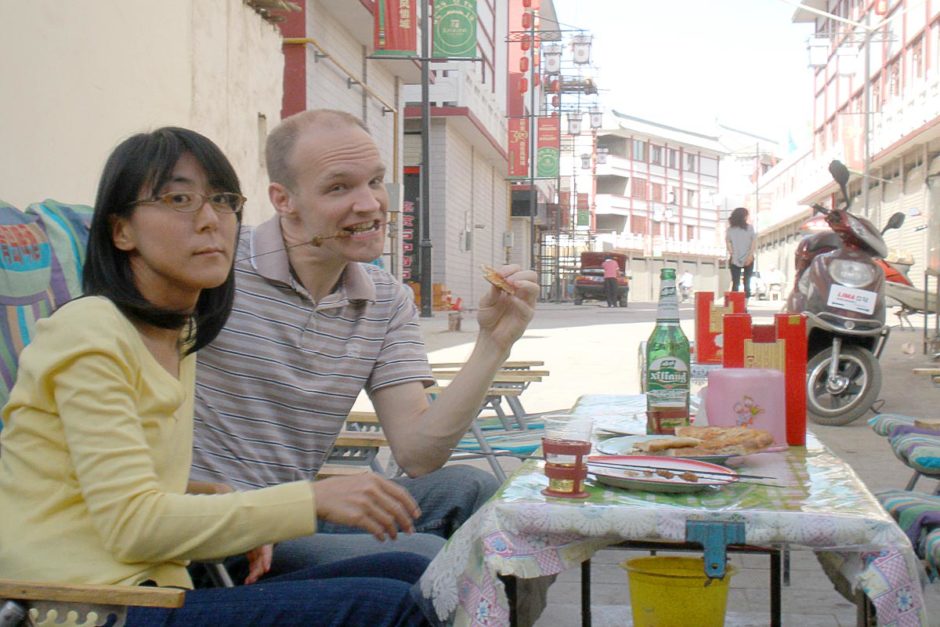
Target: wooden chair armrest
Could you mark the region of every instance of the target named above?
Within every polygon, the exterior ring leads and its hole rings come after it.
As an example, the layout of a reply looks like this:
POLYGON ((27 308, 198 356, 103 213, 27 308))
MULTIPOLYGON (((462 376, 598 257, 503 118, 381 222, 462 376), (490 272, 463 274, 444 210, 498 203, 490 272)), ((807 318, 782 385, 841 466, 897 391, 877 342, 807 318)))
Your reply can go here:
POLYGON ((367 466, 356 464, 324 464, 317 473, 315 480, 331 477, 340 476, 351 476, 371 472, 371 469, 367 466))
MULTIPOLYGON (((539 382, 542 380, 542 376, 528 373, 524 371, 499 371, 493 378, 493 383, 516 383, 539 382)), ((439 372, 432 372, 436 379, 449 380, 454 379, 457 373, 450 371, 443 371, 439 372)))
MULTIPOLYGON (((492 387, 487 390, 486 397, 497 396, 521 396, 522 390, 518 388, 502 387, 492 387)), ((425 388, 426 394, 439 394, 443 391, 444 387, 436 385, 425 388)))
POLYGON ((940 375, 940 367, 916 367, 912 369, 913 374, 925 375, 929 375, 933 376, 940 375))
POLYGON ((170 608, 179 608, 184 604, 185 590, 179 589, 142 586, 116 585, 95 585, 23 581, 0 579, 0 599, 110 605, 170 608))
MULTIPOLYGON (((501 368, 506 369, 518 369, 544 366, 544 361, 536 360, 517 360, 515 361, 507 361, 502 364, 501 368)), ((434 362, 430 363, 431 369, 458 369, 464 366, 466 362, 434 362)))
POLYGON ((388 445, 387 441, 382 432, 376 431, 347 431, 345 430, 340 432, 335 442, 335 447, 382 447, 388 445))
POLYGON ((375 412, 367 411, 352 411, 348 414, 346 422, 349 423, 379 424, 379 420, 375 412))

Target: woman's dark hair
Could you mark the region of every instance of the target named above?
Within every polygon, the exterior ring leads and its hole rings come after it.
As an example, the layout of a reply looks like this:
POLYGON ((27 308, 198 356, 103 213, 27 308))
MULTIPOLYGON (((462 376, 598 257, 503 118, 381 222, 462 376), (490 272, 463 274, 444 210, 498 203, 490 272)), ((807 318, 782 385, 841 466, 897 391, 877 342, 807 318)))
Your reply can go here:
POLYGON ((745 229, 747 228, 747 224, 748 210, 743 207, 736 207, 729 216, 729 223, 730 227, 735 227, 745 229))
MULTIPOLYGON (((98 187, 87 247, 87 254, 83 272, 83 290, 86 295, 100 295, 108 298, 126 315, 141 322, 165 329, 181 329, 188 324, 189 335, 186 339, 187 354, 194 352, 211 342, 222 329, 232 308, 234 297, 234 268, 230 271, 224 283, 217 287, 202 290, 194 312, 182 312, 159 308, 145 298, 136 287, 127 253, 113 246, 112 227, 114 218, 130 216, 142 189, 155 194, 169 181, 180 157, 189 152, 205 170, 210 189, 228 192, 241 193, 238 177, 225 155, 211 140, 193 131, 175 127, 164 127, 151 132, 134 135, 117 146, 107 160, 98 187)), ((240 229, 241 213, 237 217, 240 229)))

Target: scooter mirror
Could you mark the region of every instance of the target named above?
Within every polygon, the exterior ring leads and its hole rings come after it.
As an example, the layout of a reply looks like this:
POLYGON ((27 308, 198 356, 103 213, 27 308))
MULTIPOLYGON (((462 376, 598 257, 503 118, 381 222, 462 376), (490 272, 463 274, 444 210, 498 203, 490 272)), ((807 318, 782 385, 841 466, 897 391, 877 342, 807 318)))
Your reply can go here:
POLYGON ((892 214, 882 230, 882 234, 891 229, 896 229, 901 227, 904 223, 906 218, 906 214, 899 211, 892 214))
POLYGON ((847 191, 847 185, 850 175, 848 168, 841 162, 837 160, 833 160, 829 165, 828 169, 834 180, 839 185, 843 198, 847 207, 850 203, 847 191))

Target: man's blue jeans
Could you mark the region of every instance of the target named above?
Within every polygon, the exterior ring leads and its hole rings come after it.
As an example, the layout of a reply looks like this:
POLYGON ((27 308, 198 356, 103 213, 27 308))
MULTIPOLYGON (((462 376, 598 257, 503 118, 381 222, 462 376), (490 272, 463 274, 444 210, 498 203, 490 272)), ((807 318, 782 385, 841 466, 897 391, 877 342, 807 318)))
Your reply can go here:
POLYGON ((188 591, 183 608, 173 610, 146 608, 130 608, 126 624, 138 627, 201 626, 292 627, 365 625, 399 627, 426 625, 427 621, 412 597, 411 588, 427 567, 428 560, 420 556, 404 553, 385 553, 302 570, 251 585, 228 588, 212 588, 188 591))
MULTIPOLYGON (((500 484, 492 474, 476 467, 461 465, 450 465, 418 478, 399 477, 394 480, 408 490, 418 503, 422 513, 415 525, 417 532, 411 535, 400 534, 396 540, 381 542, 360 529, 319 520, 317 533, 279 543, 275 546, 271 570, 265 579, 308 568, 350 558, 392 551, 408 551, 433 559, 450 535, 495 493, 500 484)), ((236 583, 241 583, 247 574, 247 560, 242 556, 235 556, 225 560, 226 567, 236 583)), ((192 574, 197 587, 211 585, 197 571, 192 574)))

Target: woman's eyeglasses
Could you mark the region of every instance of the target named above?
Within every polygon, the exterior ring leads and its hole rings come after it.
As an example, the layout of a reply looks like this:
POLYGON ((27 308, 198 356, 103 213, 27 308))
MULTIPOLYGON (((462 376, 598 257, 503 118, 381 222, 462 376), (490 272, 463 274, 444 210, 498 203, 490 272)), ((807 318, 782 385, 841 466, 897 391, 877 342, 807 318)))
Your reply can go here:
POLYGON ((192 213, 197 211, 208 201, 212 208, 219 213, 238 213, 243 207, 247 199, 243 196, 236 193, 226 192, 211 194, 207 196, 196 192, 170 192, 151 198, 134 201, 131 206, 147 203, 155 203, 179 212, 192 213))

